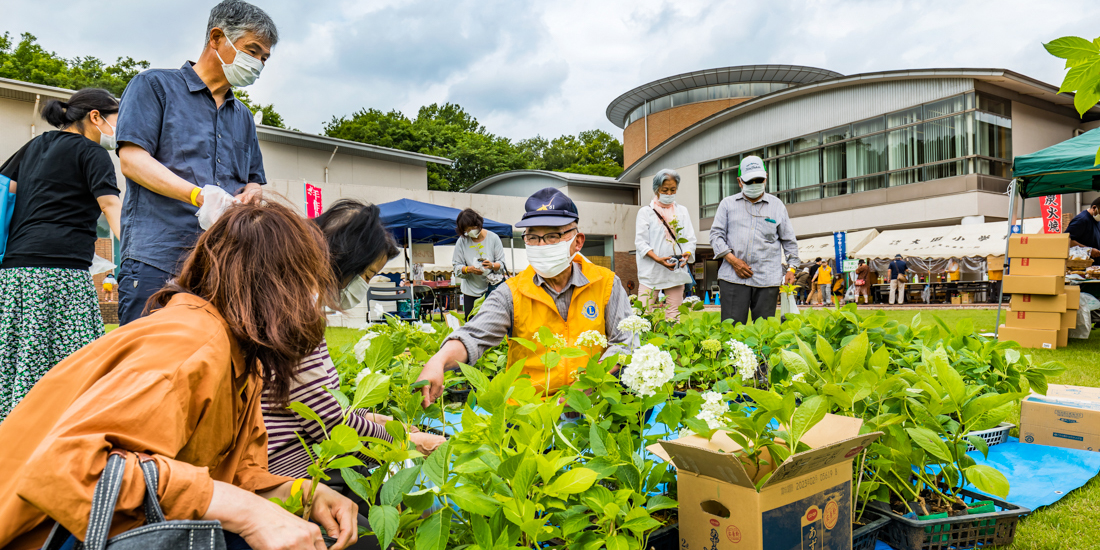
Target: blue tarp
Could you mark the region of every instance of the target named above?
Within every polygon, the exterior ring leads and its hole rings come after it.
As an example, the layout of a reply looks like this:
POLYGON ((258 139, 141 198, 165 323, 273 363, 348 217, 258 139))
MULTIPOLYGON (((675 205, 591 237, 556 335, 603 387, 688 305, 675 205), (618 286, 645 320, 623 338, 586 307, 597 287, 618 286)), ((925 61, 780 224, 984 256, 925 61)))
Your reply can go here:
MULTIPOLYGON (((408 229, 412 229, 412 242, 417 243, 432 243, 438 245, 450 245, 457 241, 455 221, 461 210, 407 199, 402 199, 392 202, 379 204, 383 223, 401 246, 407 245, 408 229)), ((512 238, 512 226, 484 218, 484 228, 502 238, 512 238)))

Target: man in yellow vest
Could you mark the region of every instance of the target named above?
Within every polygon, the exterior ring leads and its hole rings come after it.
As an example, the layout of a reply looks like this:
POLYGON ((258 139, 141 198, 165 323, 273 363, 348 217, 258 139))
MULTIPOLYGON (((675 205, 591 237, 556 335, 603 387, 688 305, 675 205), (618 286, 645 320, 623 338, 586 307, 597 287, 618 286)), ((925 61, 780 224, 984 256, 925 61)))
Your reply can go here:
MULTIPOLYGON (((632 335, 618 330, 619 321, 631 314, 631 305, 621 282, 614 272, 590 262, 580 254, 586 236, 578 230, 578 211, 572 200, 555 188, 546 188, 535 193, 527 200, 522 220, 514 225, 523 229, 529 266, 488 295, 477 315, 464 326, 450 335, 441 348, 426 364, 418 379, 431 381, 422 390, 426 407, 442 395, 445 370, 457 368, 458 363, 474 364, 486 350, 497 345, 507 336, 533 339, 539 328, 545 326, 572 346, 580 334, 592 330, 606 336, 609 346, 600 350, 601 358, 623 351, 632 335)), ((576 371, 587 363, 587 358, 564 358, 548 375, 536 354, 519 345, 509 345, 508 365, 526 358, 523 371, 540 391, 548 388, 551 393, 573 381, 576 371)))

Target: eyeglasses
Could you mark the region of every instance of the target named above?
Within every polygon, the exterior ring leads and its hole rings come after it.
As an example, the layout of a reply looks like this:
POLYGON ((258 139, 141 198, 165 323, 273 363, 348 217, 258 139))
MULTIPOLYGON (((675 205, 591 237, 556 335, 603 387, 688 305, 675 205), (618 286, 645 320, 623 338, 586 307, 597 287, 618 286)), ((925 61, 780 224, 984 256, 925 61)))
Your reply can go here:
POLYGON ((766 179, 767 178, 753 178, 755 179, 743 180, 744 184, 748 185, 755 184, 760 184, 765 183, 766 179))
POLYGON ((557 244, 561 241, 562 237, 573 231, 577 231, 577 227, 563 232, 549 233, 541 236, 532 234, 524 234, 523 239, 524 243, 529 246, 537 246, 541 244, 545 244, 552 245, 557 244))

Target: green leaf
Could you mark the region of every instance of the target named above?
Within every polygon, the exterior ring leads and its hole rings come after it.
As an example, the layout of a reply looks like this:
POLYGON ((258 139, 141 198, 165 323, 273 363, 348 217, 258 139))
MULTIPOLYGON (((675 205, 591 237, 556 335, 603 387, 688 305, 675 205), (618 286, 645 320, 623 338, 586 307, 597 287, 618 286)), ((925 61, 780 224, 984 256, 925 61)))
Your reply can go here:
POLYGON ((351 407, 352 409, 369 408, 373 408, 386 401, 389 396, 390 380, 389 376, 377 373, 373 373, 364 377, 360 382, 357 388, 351 407))
POLYGON ((827 367, 832 368, 834 365, 835 354, 833 349, 825 338, 824 338, 818 333, 816 343, 816 350, 818 355, 827 367))
POLYGON ((327 387, 326 386, 325 390, 336 399, 340 406, 342 410, 347 410, 350 402, 346 395, 341 391, 327 387))
POLYGON ((966 388, 965 383, 961 376, 950 363, 944 351, 941 347, 932 355, 932 359, 935 369, 937 380, 947 392, 951 399, 955 403, 956 410, 961 409, 966 397, 966 388))
POLYGON ((914 442, 927 452, 941 461, 945 463, 952 463, 953 460, 947 446, 937 433, 925 427, 917 427, 913 428, 906 428, 905 430, 914 442))
POLYGON ((478 392, 485 392, 489 385, 489 380, 481 370, 475 367, 460 362, 459 366, 463 375, 478 392))
POLYGON ((559 350, 560 356, 567 358, 577 358, 586 357, 589 355, 582 350, 575 348, 568 347, 563 349, 559 350))
POLYGON ((1096 55, 1100 50, 1095 43, 1080 37, 1072 36, 1068 36, 1052 40, 1051 42, 1043 44, 1044 48, 1053 56, 1064 59, 1074 59, 1085 58, 1096 55))
POLYGON ((500 506, 500 502, 489 496, 482 489, 469 485, 458 486, 454 491, 448 495, 461 509, 474 515, 479 515, 488 517, 494 514, 500 506))
POLYGON ((537 344, 530 340, 518 337, 511 337, 509 340, 510 342, 518 344, 532 352, 535 352, 537 349, 537 344))
POLYGON ((358 458, 350 455, 337 458, 328 464, 328 469, 336 469, 349 468, 366 465, 358 458))
POLYGON ((848 374, 855 369, 861 369, 865 366, 869 340, 866 332, 861 332, 846 345, 841 349, 841 357, 839 367, 839 373, 842 380, 847 378, 848 374))
MULTIPOLYGON (((390 338, 384 337, 377 337, 372 339, 363 361, 364 366, 372 371, 372 373, 381 374, 387 373, 394 356, 394 343, 390 338)), ((400 347, 403 351, 404 346, 400 347)))
POLYGON ((744 392, 758 405, 765 410, 770 412, 782 410, 783 405, 782 398, 773 391, 767 391, 754 388, 744 388, 744 392))
POLYGON ((805 360, 800 355, 785 349, 783 349, 779 352, 782 364, 791 374, 805 373, 809 372, 809 367, 805 360))
POLYGON ((1079 114, 1082 115, 1096 105, 1097 101, 1100 100, 1100 90, 1098 90, 1096 85, 1088 86, 1086 85, 1078 90, 1074 96, 1074 105, 1079 114))
POLYGON ((308 406, 300 402, 293 402, 288 405, 288 408, 305 419, 312 420, 320 425, 327 438, 327 430, 321 417, 308 406))
POLYGON ((580 467, 582 468, 575 468, 564 473, 552 482, 545 490, 547 494, 556 495, 564 495, 580 493, 591 487, 597 478, 597 473, 591 469, 580 467))
POLYGON ((451 509, 446 507, 428 517, 417 529, 415 540, 415 550, 445 550, 449 539, 451 518, 452 513, 451 509))
POLYGON ((1010 485, 1007 479, 1001 472, 987 465, 974 465, 966 468, 965 473, 968 481, 976 488, 982 492, 1004 498, 1007 498, 1010 489, 1010 485))
POLYGON ((979 436, 968 436, 967 439, 971 446, 982 453, 984 457, 988 458, 988 449, 989 451, 988 443, 985 439, 979 436))
POLYGON ((349 488, 358 496, 367 502, 372 502, 376 499, 368 482, 368 478, 358 473, 355 469, 340 469, 342 479, 349 488))
POLYGON ((369 511, 368 516, 371 528, 378 538, 382 548, 388 548, 398 530, 400 522, 400 513, 394 506, 384 505, 372 505, 369 511))
POLYGON ((619 534, 607 539, 605 543, 606 547, 606 550, 630 550, 630 545, 626 536, 619 534))
POLYGON ((451 441, 446 441, 439 448, 425 459, 422 465, 422 473, 437 486, 443 487, 447 482, 444 478, 446 465, 450 457, 449 447, 451 441))
POLYGON ((492 532, 485 518, 479 515, 471 515, 470 518, 475 543, 483 550, 490 550, 494 547, 493 544, 492 532))
POLYGON ((638 535, 650 530, 655 529, 661 525, 658 521, 650 517, 649 513, 645 509, 639 508, 635 508, 628 513, 624 521, 620 526, 620 528, 629 530, 638 535))
POLYGON ((343 453, 349 453, 357 451, 362 447, 358 433, 352 428, 344 424, 339 424, 332 429, 329 439, 339 446, 343 453))
MULTIPOLYGON (((815 395, 810 397, 803 401, 801 405, 797 407, 793 415, 790 429, 792 440, 792 445, 796 442, 800 441, 805 433, 824 418, 829 409, 829 402, 827 398, 819 395, 815 395)), ((792 446, 792 453, 797 452, 792 446)))
POLYGON ((382 486, 380 493, 381 504, 395 506, 400 503, 402 499, 413 487, 420 472, 420 466, 415 466, 400 470, 391 476, 382 486))
POLYGON ((651 512, 678 507, 677 501, 669 497, 662 495, 655 495, 650 497, 645 507, 647 511, 651 512))

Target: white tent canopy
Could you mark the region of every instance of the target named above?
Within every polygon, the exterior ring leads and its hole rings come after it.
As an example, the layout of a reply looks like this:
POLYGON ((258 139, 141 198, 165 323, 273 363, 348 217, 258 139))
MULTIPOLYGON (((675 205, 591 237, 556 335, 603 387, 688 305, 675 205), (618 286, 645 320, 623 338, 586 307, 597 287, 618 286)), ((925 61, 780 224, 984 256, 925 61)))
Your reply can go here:
MULTIPOLYGON (((804 263, 812 260, 817 257, 830 258, 835 256, 833 237, 830 235, 798 240, 798 249, 799 259, 804 263)), ((846 236, 846 246, 848 254, 854 257, 854 253, 860 250, 877 237, 880 233, 875 229, 851 232, 846 236)))
MULTIPOLYGON (((1007 230, 1007 224, 1003 222, 884 231, 868 244, 851 256, 861 259, 885 259, 892 258, 897 254, 907 257, 942 259, 953 258, 998 256, 1004 253, 1007 230)), ((1024 233, 1037 233, 1041 228, 1041 220, 1037 219, 1024 220, 1024 233)))

